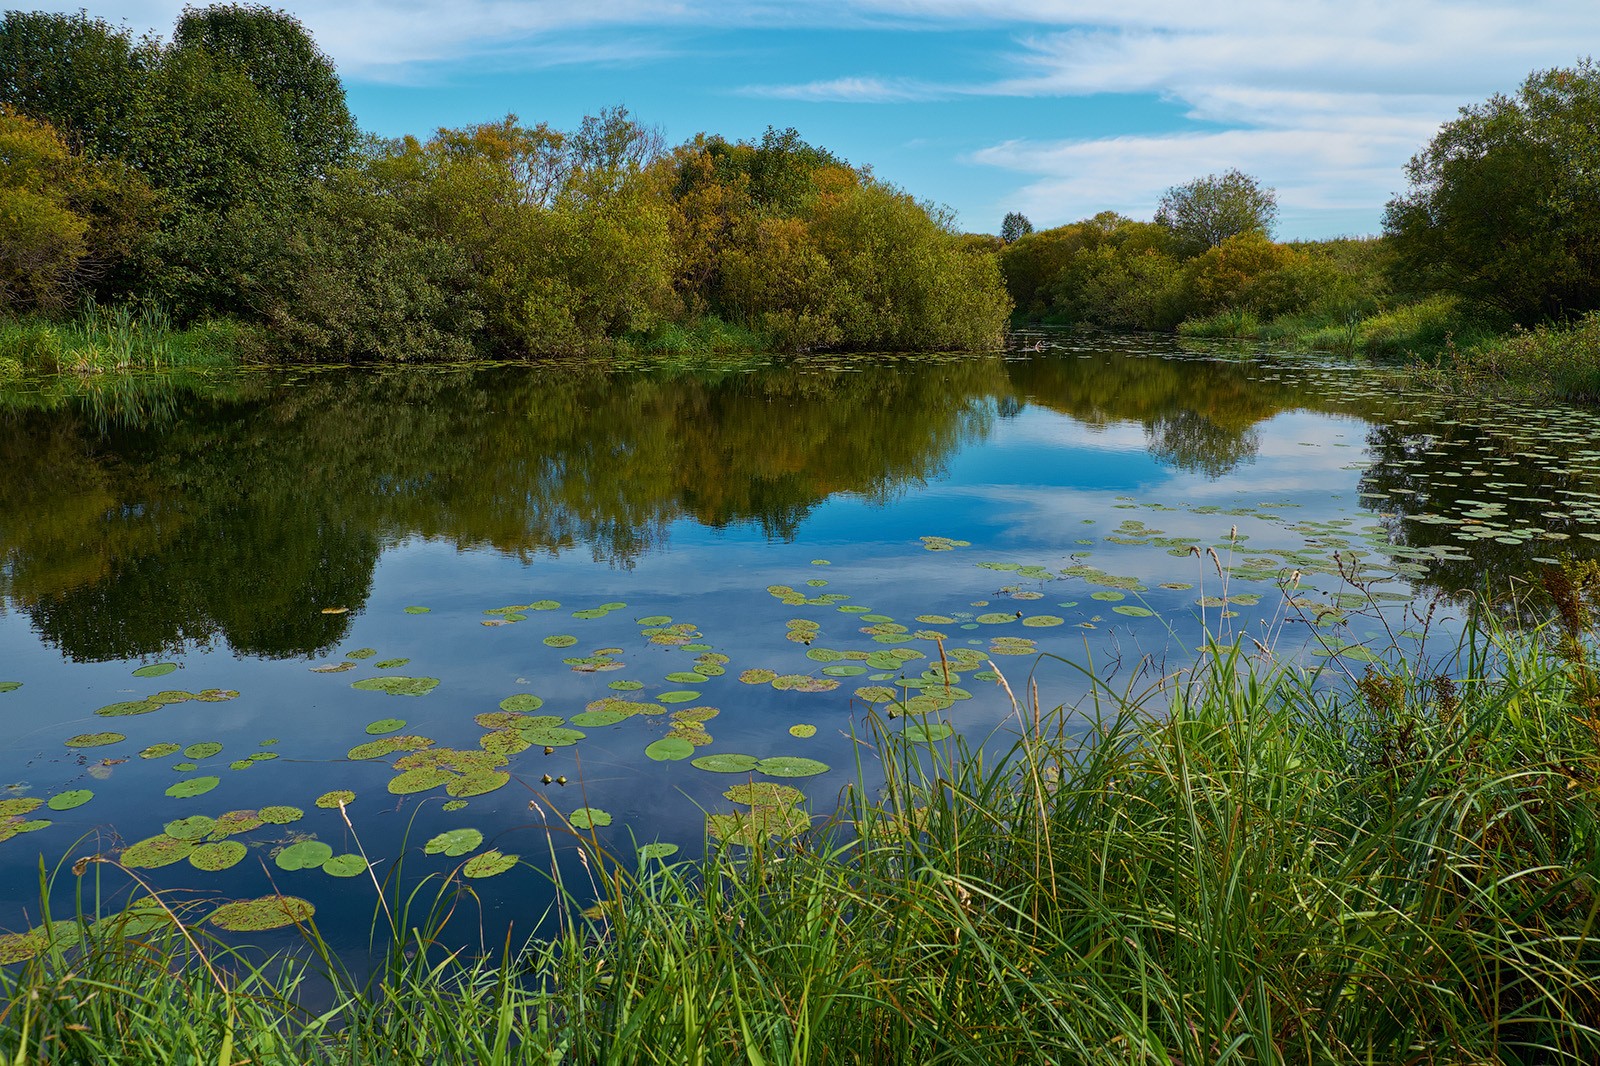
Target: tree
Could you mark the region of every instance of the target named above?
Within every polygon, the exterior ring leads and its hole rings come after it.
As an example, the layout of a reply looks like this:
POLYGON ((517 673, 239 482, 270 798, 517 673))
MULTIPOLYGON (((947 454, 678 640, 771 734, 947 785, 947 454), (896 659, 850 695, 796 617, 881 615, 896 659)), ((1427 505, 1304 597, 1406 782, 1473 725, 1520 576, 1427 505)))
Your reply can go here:
POLYGON ((174 44, 178 50, 197 49, 232 61, 282 117, 300 176, 308 178, 323 175, 352 151, 357 130, 346 104, 344 91, 331 60, 317 47, 300 22, 287 13, 252 4, 219 4, 200 9, 186 8, 175 27, 174 44))
POLYGON ((33 119, 49 122, 74 147, 99 156, 125 156, 130 152, 144 124, 149 70, 159 62, 160 48, 154 40, 134 41, 130 32, 83 13, 70 15, 41 12, 8 11, 0 22, 0 102, 33 119))
POLYGON ((1407 166, 1409 192, 1390 201, 1385 212, 1385 234, 1395 250, 1395 280, 1410 287, 1446 291, 1498 311, 1523 324, 1575 314, 1600 307, 1600 105, 1600 70, 1587 58, 1574 67, 1531 74, 1514 98, 1497 95, 1483 104, 1463 108, 1407 166))
POLYGON ((1011 244, 1023 236, 1033 233, 1034 227, 1028 218, 1019 212, 1012 212, 1005 214, 1000 231, 1000 239, 1007 244, 1011 244))
POLYGON ((1172 230, 1182 255, 1194 255, 1218 246, 1230 237, 1253 232, 1270 237, 1277 218, 1276 190, 1261 185, 1255 178, 1236 169, 1230 169, 1221 175, 1211 174, 1168 189, 1157 204, 1156 221, 1172 230))

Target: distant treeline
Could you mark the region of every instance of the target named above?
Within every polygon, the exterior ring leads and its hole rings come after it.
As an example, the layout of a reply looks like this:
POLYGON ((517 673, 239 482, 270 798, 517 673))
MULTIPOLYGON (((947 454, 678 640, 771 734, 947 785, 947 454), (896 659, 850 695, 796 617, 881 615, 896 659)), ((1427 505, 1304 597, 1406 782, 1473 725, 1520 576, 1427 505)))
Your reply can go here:
POLYGON ((186 8, 170 42, 141 37, 84 14, 8 12, 0 27, 0 307, 10 313, 64 314, 90 303, 155 307, 181 325, 215 318, 248 322, 279 351, 314 358, 442 358, 487 352, 536 354, 699 343, 782 348, 974 349, 998 345, 1011 309, 993 254, 955 232, 950 217, 786 130, 737 144, 705 134, 673 149, 619 107, 566 131, 506 119, 399 141, 361 135, 332 64, 292 16, 257 5, 186 8))
POLYGON ((1558 395, 1600 399, 1600 322, 1600 150, 1600 70, 1587 58, 1574 67, 1535 72, 1516 93, 1464 108, 1408 163, 1408 190, 1386 205, 1383 236, 1281 244, 1270 239, 1277 211, 1274 191, 1235 170, 1169 189, 1152 223, 1109 213, 1036 233, 1021 214, 1008 215, 1001 234, 1000 260, 1009 292, 1023 320, 1286 342, 1298 347, 1416 354, 1446 359, 1460 373, 1551 384, 1558 395))

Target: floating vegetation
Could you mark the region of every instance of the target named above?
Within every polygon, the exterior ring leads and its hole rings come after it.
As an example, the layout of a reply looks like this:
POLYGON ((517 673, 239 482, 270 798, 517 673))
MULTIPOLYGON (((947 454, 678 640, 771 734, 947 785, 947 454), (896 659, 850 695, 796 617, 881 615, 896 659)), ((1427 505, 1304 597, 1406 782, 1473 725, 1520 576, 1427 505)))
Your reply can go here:
POLYGON ((296 842, 285 847, 274 856, 274 864, 285 871, 320 868, 333 854, 332 846, 313 838, 296 842))
POLYGON ((1117 605, 1112 608, 1113 612, 1124 616, 1144 618, 1153 616, 1155 612, 1144 607, 1133 605, 1117 605))
POLYGON ((166 795, 173 798, 192 798, 209 792, 219 784, 219 779, 214 776, 204 776, 183 780, 171 786, 164 791, 166 795))
POLYGON ((590 807, 583 807, 575 810, 568 817, 569 824, 575 829, 584 830, 612 825, 612 814, 601 809, 590 807))
POLYGON ((920 540, 924 549, 930 551, 948 551, 964 547, 970 547, 972 542, 940 536, 921 536, 920 540))
POLYGON ((813 776, 829 771, 830 767, 826 764, 814 759, 789 756, 777 756, 759 760, 754 768, 759 772, 774 777, 797 778, 813 776))
POLYGON ((609 683, 608 687, 617 691, 636 691, 641 690, 645 687, 644 683, 636 680, 617 680, 609 683))
POLYGON ((377 653, 377 649, 368 647, 358 649, 345 653, 345 658, 355 660, 362 660, 374 657, 377 653))
POLYGON ((347 661, 343 661, 335 664, 325 664, 309 668, 310 672, 323 673, 340 673, 355 669, 355 663, 347 661))
POLYGON ((899 694, 895 689, 880 685, 871 685, 858 688, 853 692, 856 697, 870 703, 884 703, 893 701, 899 698, 899 694))
POLYGON ((315 802, 315 807, 327 809, 335 809, 353 802, 357 795, 352 791, 340 789, 327 792, 318 797, 315 802))
MULTIPOLYGON (((694 744, 680 736, 668 736, 649 744, 644 750, 644 754, 654 762, 677 761, 691 756, 696 749, 694 744)), ((699 759, 695 763, 699 766, 699 759)))
POLYGON ((155 869, 174 864, 187 858, 196 846, 192 840, 173 836, 163 833, 140 841, 124 849, 120 858, 122 865, 136 869, 155 869))
POLYGON ((666 681, 677 684, 696 684, 703 683, 709 679, 706 675, 693 671, 675 671, 664 676, 666 681))
POLYGON ((805 797, 803 792, 793 787, 772 782, 756 781, 735 785, 724 791, 723 795, 733 802, 751 806, 793 806, 802 802, 805 797))
POLYGON ((47 803, 49 809, 59 812, 74 809, 83 805, 94 797, 94 792, 87 789, 78 789, 61 792, 51 797, 47 803))
POLYGON ((197 742, 189 745, 183 749, 183 753, 186 758, 194 760, 201 760, 215 756, 223 750, 223 744, 219 742, 210 741, 206 742, 197 742))
POLYGON ((458 857, 476 850, 482 843, 484 838, 482 832, 474 828, 464 827, 442 832, 430 839, 424 846, 425 854, 458 857))
POLYGON ((776 677, 770 682, 773 688, 782 691, 791 691, 811 693, 827 692, 838 688, 840 683, 837 679, 830 677, 820 677, 803 674, 789 674, 776 677))
POLYGON ((167 662, 163 662, 140 667, 132 672, 133 676, 143 678, 150 678, 164 676, 177 670, 179 664, 167 662))
POLYGON ((365 859, 361 855, 353 853, 347 853, 342 855, 335 856, 324 861, 321 867, 322 871, 330 876, 342 878, 354 877, 366 872, 368 865, 365 859))
POLYGON ((8 821, 0 824, 0 843, 9 840, 16 836, 44 829, 52 824, 50 820, 38 819, 25 821, 8 821))
POLYGON ((677 854, 680 849, 678 844, 667 842, 652 842, 639 847, 637 853, 640 860, 662 860, 677 854))
POLYGON ((85 748, 105 746, 121 742, 127 739, 124 734, 112 732, 95 732, 97 733, 80 734, 69 738, 63 743, 70 748, 85 748))
POLYGON ((561 747, 573 745, 586 738, 586 734, 579 730, 555 726, 540 726, 521 730, 519 734, 528 744, 551 747, 561 747))
POLYGON ((519 856, 515 854, 503 854, 497 849, 492 849, 467 861, 462 868, 463 875, 470 878, 484 878, 499 875, 512 869, 517 863, 519 856))
POLYGON ((227 812, 217 817, 210 835, 214 840, 251 831, 263 825, 264 821, 256 810, 249 809, 227 812))
POLYGON ((454 799, 441 804, 441 810, 447 812, 453 812, 464 808, 468 806, 467 801, 458 799, 454 799))
POLYGON ((757 806, 746 812, 708 815, 706 821, 708 834, 724 843, 755 849, 768 839, 788 839, 798 836, 809 828, 811 819, 807 813, 793 806, 757 806))
POLYGON ((805 724, 798 724, 790 727, 788 731, 791 735, 803 739, 814 737, 817 731, 815 725, 805 724))
POLYGON ((15 691, 23 687, 23 683, 15 681, 0 681, 0 693, 6 693, 15 691))
POLYGON ((380 691, 391 695, 422 696, 434 690, 440 682, 438 678, 415 678, 390 675, 368 678, 352 683, 351 688, 363 691, 380 691))
POLYGON ((699 698, 702 693, 692 690, 673 690, 657 694, 655 698, 658 702, 669 704, 688 702, 699 698))
POLYGON ((224 904, 211 913, 206 920, 221 929, 234 932, 261 932, 303 923, 310 920, 315 912, 314 906, 306 900, 290 896, 273 895, 224 904))
POLYGON ((425 614, 431 612, 431 608, 424 606, 413 605, 403 608, 404 614, 415 615, 425 614))
POLYGON ((742 671, 738 678, 740 682, 751 685, 768 684, 775 680, 779 675, 773 670, 762 668, 753 668, 742 671))
POLYGON ((1027 627, 1041 628, 1058 626, 1064 624, 1065 619, 1051 615, 1039 615, 1022 618, 1022 624, 1027 627))
POLYGON ((446 790, 448 795, 458 798, 468 798, 490 793, 506 785, 510 779, 510 774, 504 771, 490 770, 473 770, 447 783, 446 790))
POLYGON ((364 728, 367 734, 376 736, 395 732, 405 727, 407 723, 405 719, 385 718, 370 723, 364 728))
POLYGON ((19 797, 4 800, 0 800, 0 818, 13 818, 23 816, 36 810, 43 805, 43 800, 35 797, 19 797))
POLYGON ((405 666, 411 662, 411 658, 392 658, 378 661, 373 664, 375 669, 396 669, 405 666))
POLYGON ((117 702, 100 708, 94 712, 97 716, 108 717, 115 717, 141 715, 154 712, 166 704, 149 699, 117 702))
POLYGON ((906 739, 915 742, 934 742, 946 739, 954 734, 954 728, 947 723, 919 723, 906 726, 903 734, 906 739))
POLYGON ((548 636, 543 639, 543 643, 548 646, 554 648, 565 648, 575 646, 578 642, 578 637, 571 635, 562 634, 548 636))
POLYGON ((305 812, 297 807, 286 805, 268 805, 259 809, 258 813, 263 823, 281 825, 290 824, 303 818, 305 812))
POLYGON ((535 695, 523 693, 509 696, 501 700, 498 705, 503 711, 518 713, 525 713, 534 711, 543 706, 544 700, 535 695))
POLYGON ((198 845, 189 853, 188 858, 191 865, 202 871, 215 872, 230 868, 242 860, 247 852, 246 846, 236 841, 218 841, 198 845))
POLYGON ((440 767, 421 767, 403 771, 393 778, 387 783, 387 789, 391 794, 400 795, 416 794, 446 785, 455 779, 457 775, 440 767))
POLYGON ((724 753, 702 756, 694 759, 691 764, 697 768, 711 772, 724 773, 747 773, 756 769, 760 762, 756 757, 746 754, 724 753))

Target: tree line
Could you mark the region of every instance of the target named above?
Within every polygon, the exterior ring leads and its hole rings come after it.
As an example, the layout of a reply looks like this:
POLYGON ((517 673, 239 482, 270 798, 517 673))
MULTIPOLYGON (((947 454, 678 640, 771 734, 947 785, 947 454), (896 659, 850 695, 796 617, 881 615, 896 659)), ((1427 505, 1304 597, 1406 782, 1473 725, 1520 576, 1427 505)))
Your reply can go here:
POLYGON ((362 135, 351 116, 334 66, 294 17, 262 6, 229 4, 185 9, 170 41, 142 37, 82 13, 7 12, 0 24, 0 280, 0 300, 10 313, 62 314, 88 301, 158 306, 181 323, 224 317, 256 324, 277 350, 314 358, 446 358, 485 352, 540 354, 666 343, 689 334, 732 336, 749 346, 783 348, 974 349, 998 345, 1011 309, 994 256, 957 233, 950 216, 785 129, 739 143, 704 134, 673 148, 621 108, 605 110, 569 130, 505 119, 398 140, 362 135))

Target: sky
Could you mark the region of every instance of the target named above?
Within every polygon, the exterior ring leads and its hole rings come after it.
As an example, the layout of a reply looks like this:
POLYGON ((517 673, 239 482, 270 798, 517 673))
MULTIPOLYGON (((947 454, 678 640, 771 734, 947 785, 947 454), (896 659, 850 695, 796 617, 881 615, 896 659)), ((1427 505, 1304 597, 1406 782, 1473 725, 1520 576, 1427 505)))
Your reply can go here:
MULTIPOLYGON (((1600 0, 580 0, 281 0, 338 67, 361 128, 387 137, 494 120, 508 114, 566 129, 603 108, 621 105, 675 144, 704 131, 737 141, 786 127, 918 197, 952 208, 965 231, 995 233, 1007 211, 1021 211, 1041 230, 1109 210, 1148 220, 1165 188, 1236 167, 1278 191, 1280 240, 1378 233, 1385 202, 1405 189, 1405 163, 1458 109, 1516 89, 1531 71, 1573 65, 1600 37, 1600 0)), ((87 2, 89 14, 169 37, 184 0, 128 0, 117 5, 87 2)), ((41 7, 74 12, 86 4, 70 0, 41 7)))

